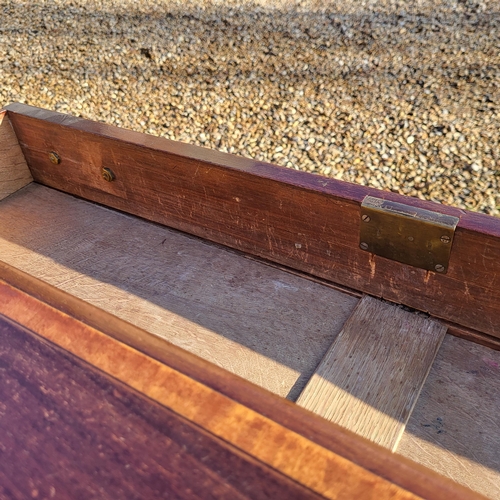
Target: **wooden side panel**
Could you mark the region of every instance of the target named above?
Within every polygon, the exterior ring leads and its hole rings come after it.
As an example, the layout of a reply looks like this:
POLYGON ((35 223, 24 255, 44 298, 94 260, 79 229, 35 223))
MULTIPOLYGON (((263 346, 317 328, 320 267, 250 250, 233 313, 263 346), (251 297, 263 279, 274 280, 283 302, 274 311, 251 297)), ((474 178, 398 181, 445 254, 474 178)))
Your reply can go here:
POLYGON ((357 303, 358 299, 244 257, 226 249, 151 223, 104 208, 34 183, 29 187, 0 204, 0 259, 25 271, 239 375, 281 396, 295 400, 357 303))
POLYGON ((56 498, 60 499, 91 498, 107 499, 128 498, 242 499, 247 498, 320 498, 310 490, 280 474, 172 412, 74 358, 0 316, 1 409, 0 418, 0 497, 5 498, 56 498))
POLYGON ((0 313, 32 330, 36 334, 89 363, 106 374, 120 381, 242 451, 317 493, 331 499, 349 498, 384 499, 416 499, 415 495, 401 488, 267 418, 160 362, 44 304, 0 281, 0 313))
POLYGON ((447 336, 444 341, 417 403, 398 448, 397 452, 418 462, 460 483, 481 493, 491 499, 500 499, 500 352, 476 345, 458 338, 447 336))
POLYGON ((6 111, 0 111, 0 200, 1 200, 30 183, 33 179, 11 125, 6 111))
MULTIPOLYGON (((283 428, 308 438, 312 443, 343 457, 369 471, 423 498, 440 500, 477 498, 470 491, 430 470, 354 434, 324 419, 245 380, 116 317, 16 269, 0 262, 0 277, 11 284, 0 288, 0 310, 7 314, 16 313, 18 320, 25 321, 31 319, 27 313, 33 309, 32 304, 45 303, 44 316, 54 322, 53 308, 63 313, 56 316, 60 320, 70 315, 70 325, 79 325, 82 321, 85 327, 91 326, 157 360, 179 372, 257 413, 270 419, 283 428), (17 303, 30 300, 26 305, 24 314, 16 308, 17 303)), ((34 326, 41 328, 35 321, 34 326)))
POLYGON ((358 434, 392 450, 397 446, 446 331, 446 327, 434 321, 371 297, 365 296, 360 302, 329 350, 297 401, 298 404, 358 434))
POLYGON ((500 325, 497 320, 500 310, 500 219, 383 192, 309 174, 131 132, 22 105, 8 106, 10 117, 33 175, 38 182, 217 242, 388 300, 407 305, 461 325, 499 337, 500 325), (372 255, 359 249, 360 203, 367 194, 457 216, 461 219, 456 232, 447 275, 429 272, 372 255), (116 175, 116 181, 109 183, 101 178, 101 167, 110 167, 116 175), (51 164, 47 155, 53 149, 63 158, 60 165, 51 164))

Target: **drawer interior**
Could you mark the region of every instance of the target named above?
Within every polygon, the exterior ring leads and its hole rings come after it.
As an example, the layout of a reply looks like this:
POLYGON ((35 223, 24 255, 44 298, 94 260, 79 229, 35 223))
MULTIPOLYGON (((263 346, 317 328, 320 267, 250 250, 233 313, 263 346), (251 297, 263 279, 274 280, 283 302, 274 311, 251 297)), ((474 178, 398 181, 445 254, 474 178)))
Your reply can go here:
MULTIPOLYGON (((0 260, 65 291, 226 369, 276 394, 295 402, 360 302, 359 297, 249 258, 242 254, 159 225, 92 203, 35 183, 31 184, 0 201, 0 260)), ((447 335, 439 350, 396 451, 493 498, 500 498, 500 437, 499 432, 500 352, 447 335)))

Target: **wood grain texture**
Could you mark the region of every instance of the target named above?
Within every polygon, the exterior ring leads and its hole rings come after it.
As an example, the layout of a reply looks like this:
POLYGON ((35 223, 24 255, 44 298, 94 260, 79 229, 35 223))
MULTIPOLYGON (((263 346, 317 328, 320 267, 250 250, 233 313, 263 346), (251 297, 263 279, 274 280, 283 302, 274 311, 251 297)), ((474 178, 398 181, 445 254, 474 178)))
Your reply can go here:
MULTIPOLYGON (((448 327, 447 333, 459 337, 490 348, 496 350, 500 350, 500 338, 491 336, 479 331, 458 325, 450 321, 440 319, 441 322, 448 327)), ((361 298, 363 293, 348 287, 337 284, 291 268, 257 257, 253 257, 246 254, 246 258, 252 258, 269 266, 278 268, 287 272, 321 284, 357 298, 361 298)))
POLYGON ((11 124, 6 112, 0 110, 0 200, 1 200, 30 183, 33 179, 11 124))
POLYGON ((125 131, 109 126, 21 105, 10 105, 8 112, 34 177, 38 182, 211 240, 397 303, 401 303, 469 328, 500 337, 500 325, 497 319, 500 312, 500 220, 490 217, 309 174, 141 134, 125 131), (372 255, 359 249, 360 204, 367 194, 459 217, 447 275, 429 272, 372 255), (118 178, 112 183, 105 182, 99 174, 103 165, 112 168, 118 178), (56 150, 63 160, 56 168, 48 161, 47 151, 56 150))
MULTIPOLYGON (((296 405, 182 349, 156 336, 138 328, 112 315, 0 261, 0 278, 11 285, 8 289, 15 301, 22 302, 25 298, 21 291, 40 302, 51 306, 85 324, 104 332, 108 335, 154 358, 223 395, 274 421, 283 427, 308 438, 312 442, 335 453, 387 480, 423 498, 446 500, 453 498, 457 500, 471 498, 471 492, 457 484, 414 462, 391 452, 296 405)), ((0 293, 0 297, 5 297, 5 288, 0 293)), ((4 312, 8 310, 4 303, 4 312)))
POLYGON ((2 260, 54 285, 241 376, 283 397, 296 398, 355 306, 358 299, 248 259, 219 247, 139 219, 109 210, 39 185, 34 184, 0 204, 0 254, 2 260))
POLYGON ((397 451, 405 456, 417 461, 448 477, 493 499, 500 500, 500 352, 456 338, 447 336, 438 354, 397 451))
POLYGON ((364 296, 327 353, 298 399, 298 404, 358 434, 392 450, 397 446, 430 368, 446 332, 446 327, 434 321, 371 297, 364 296))
POLYGON ((40 498, 74 499, 81 498, 115 499, 119 498, 252 499, 321 498, 294 481, 266 466, 176 414, 90 367, 75 357, 42 340, 0 315, 0 370, 2 382, 0 388, 0 497, 13 499, 40 498))
POLYGON ((20 322, 28 329, 155 401, 258 460, 326 498, 337 499, 365 498, 370 499, 416 499, 415 495, 399 487, 292 431, 240 404, 164 364, 80 322, 0 281, 0 312, 14 322, 20 322))

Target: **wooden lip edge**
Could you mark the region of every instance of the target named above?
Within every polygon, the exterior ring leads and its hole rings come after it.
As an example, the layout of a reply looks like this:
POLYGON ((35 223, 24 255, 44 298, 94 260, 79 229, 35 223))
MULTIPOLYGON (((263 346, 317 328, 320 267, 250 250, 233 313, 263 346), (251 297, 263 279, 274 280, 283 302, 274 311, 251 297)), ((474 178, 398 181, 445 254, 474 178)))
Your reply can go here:
POLYGON ((489 348, 495 350, 500 351, 500 339, 478 331, 453 323, 443 320, 439 320, 448 327, 448 333, 454 336, 489 348))
POLYGON ((10 115, 21 115, 29 118, 48 122, 66 128, 124 142, 140 147, 157 150, 157 151, 204 162, 215 167, 228 168, 259 177, 322 194, 360 206, 365 196, 373 196, 460 218, 456 231, 466 230, 500 238, 500 220, 488 215, 448 206, 427 200, 423 200, 356 184, 295 170, 269 163, 261 162, 246 158, 168 139, 120 128, 115 126, 80 118, 19 103, 13 103, 2 109, 10 115))
POLYGON ((163 363, 289 429, 404 489, 425 498, 446 499, 452 498, 463 499, 483 497, 437 473, 375 444, 340 427, 223 369, 129 323, 0 261, 0 279, 29 295, 57 309, 127 345, 163 363))

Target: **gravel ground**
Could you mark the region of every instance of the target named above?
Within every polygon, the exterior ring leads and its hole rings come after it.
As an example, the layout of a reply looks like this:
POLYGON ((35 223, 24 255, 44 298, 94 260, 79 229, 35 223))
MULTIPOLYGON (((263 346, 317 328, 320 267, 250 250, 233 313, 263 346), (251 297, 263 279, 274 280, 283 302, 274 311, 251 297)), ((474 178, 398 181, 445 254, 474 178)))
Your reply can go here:
POLYGON ((281 165, 497 215, 500 208, 500 0, 482 1, 471 0, 371 1, 257 1, 91 0, 25 2, 0 0, 0 106, 15 100, 161 136, 277 163, 281 165))

